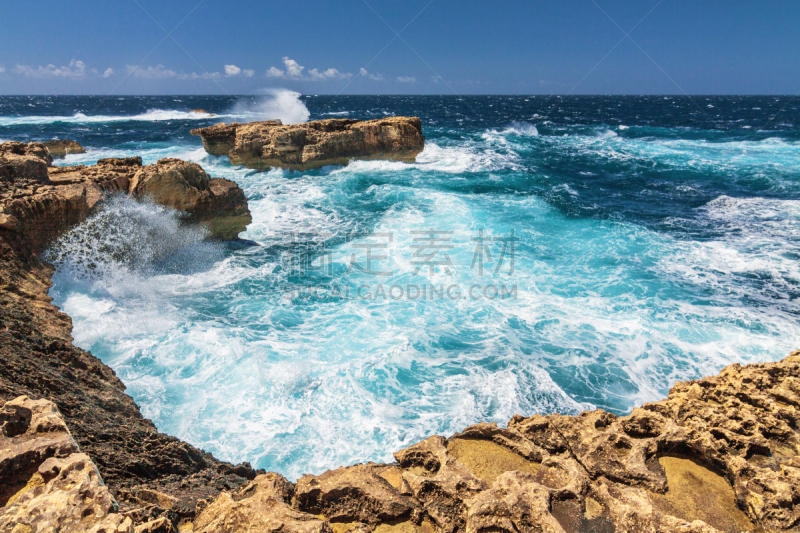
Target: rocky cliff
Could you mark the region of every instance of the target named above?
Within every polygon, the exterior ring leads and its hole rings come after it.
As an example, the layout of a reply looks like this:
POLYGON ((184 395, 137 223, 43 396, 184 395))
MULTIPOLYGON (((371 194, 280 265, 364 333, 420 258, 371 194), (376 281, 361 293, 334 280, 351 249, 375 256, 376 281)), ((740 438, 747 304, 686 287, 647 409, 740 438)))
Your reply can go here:
POLYGON ((138 159, 104 161, 96 166, 54 170, 42 145, 0 144, 0 400, 7 402, 0 409, 0 531, 172 532, 176 530, 202 532, 276 531, 305 533, 604 532, 687 532, 800 531, 800 351, 779 362, 727 367, 717 376, 675 385, 665 400, 646 404, 623 418, 598 410, 575 416, 550 415, 514 416, 505 427, 478 423, 451 437, 434 436, 398 452, 390 464, 361 464, 303 477, 294 484, 275 473, 254 472, 248 465, 226 464, 182 441, 162 434, 142 415, 110 368, 70 343, 70 319, 51 305, 47 295, 52 269, 36 256, 52 238, 82 219, 105 191, 129 191, 202 211, 215 191, 211 182, 198 166, 169 159, 144 168, 138 159), (184 186, 185 194, 168 194, 184 186))
POLYGON ((345 119, 329 119, 294 125, 282 125, 280 121, 224 124, 192 130, 191 134, 200 136, 207 153, 216 156, 228 155, 233 164, 260 170, 279 168, 303 171, 328 165, 347 165, 351 159, 380 159, 413 162, 424 146, 420 119, 415 117, 390 117, 368 121, 345 119))
MULTIPOLYGON (((91 457, 124 512, 139 509, 138 520, 162 513, 149 504, 127 503, 123 496, 149 490, 165 491, 176 501, 170 517, 193 516, 196 501, 239 485, 256 475, 249 465, 232 466, 175 438, 159 433, 150 421, 142 417, 135 402, 124 392, 125 387, 111 369, 87 352, 71 345, 71 320, 52 305, 47 293, 53 268, 39 259, 39 255, 56 237, 84 219, 107 192, 157 196, 170 201, 167 185, 194 187, 193 203, 172 206, 187 209, 190 221, 215 223, 222 220, 219 237, 229 237, 242 230, 249 219, 245 197, 233 182, 210 179, 197 165, 169 160, 143 167, 139 158, 105 160, 92 167, 50 167, 50 156, 42 144, 4 143, 0 145, 0 362, 0 401, 22 396, 55 402, 81 451, 91 457), (129 187, 134 182, 142 188, 129 187)), ((5 439, 0 445, 0 452, 7 450, 5 439)), ((9 483, 5 477, 0 486, 9 483)))

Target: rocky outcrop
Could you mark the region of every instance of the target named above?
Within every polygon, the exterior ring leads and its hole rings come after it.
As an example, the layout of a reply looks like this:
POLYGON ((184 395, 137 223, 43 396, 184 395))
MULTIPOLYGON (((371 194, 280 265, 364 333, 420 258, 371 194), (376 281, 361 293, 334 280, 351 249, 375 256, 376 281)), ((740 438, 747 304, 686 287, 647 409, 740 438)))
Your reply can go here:
POLYGON ((224 124, 192 130, 191 134, 200 136, 207 153, 216 156, 228 155, 233 165, 244 165, 248 168, 262 170, 277 168, 303 171, 329 165, 347 165, 350 160, 365 159, 382 159, 409 162, 414 162, 416 157, 424 148, 420 119, 415 117, 390 117, 368 121, 345 119, 329 119, 293 125, 284 125, 279 121, 224 124))
POLYGON ((133 532, 133 523, 131 519, 115 513, 116 505, 110 493, 103 483, 91 459, 78 449, 55 405, 45 400, 34 401, 24 396, 5 404, 0 410, 0 502, 0 531, 65 531, 74 530, 98 532, 133 532))
POLYGON ((243 191, 233 182, 220 178, 211 178, 199 165, 177 159, 161 159, 157 164, 144 167, 137 171, 131 180, 129 188, 131 194, 137 197, 148 197, 161 204, 189 213, 187 223, 201 223, 207 226, 214 237, 226 239, 235 239, 252 220, 243 191))
POLYGON ((262 475, 244 489, 221 495, 203 510, 196 524, 204 531, 306 530, 322 531, 328 523, 335 532, 457 532, 478 533, 487 531, 572 533, 587 532, 691 532, 800 531, 800 351, 779 362, 725 368, 719 376, 675 385, 666 400, 648 404, 621 418, 598 409, 576 417, 557 415, 515 416, 504 429, 492 424, 477 424, 448 439, 436 435, 395 454, 395 464, 361 464, 301 478, 294 487, 277 474, 262 475))
POLYGON ((51 140, 43 143, 52 157, 58 159, 63 159, 66 155, 75 154, 82 154, 87 152, 77 141, 71 140, 51 140))
MULTIPOLYGON (((48 293, 53 268, 39 259, 39 253, 63 232, 82 221, 108 192, 128 193, 131 183, 140 171, 147 171, 140 158, 108 159, 88 167, 49 167, 50 157, 42 144, 4 143, 0 145, 0 362, 0 403, 22 396, 53 401, 59 410, 81 452, 91 458, 125 516, 136 526, 166 518, 175 526, 184 517, 194 517, 196 503, 246 482, 257 474, 248 464, 230 465, 178 439, 160 433, 142 414, 114 372, 91 354, 71 345, 71 320, 52 305, 48 293)), ((7 487, 25 487, 42 461, 51 457, 65 459, 76 450, 61 432, 51 445, 38 436, 28 455, 32 463, 6 462, 11 470, 0 469, 0 493, 7 487)), ((214 221, 217 214, 224 221, 238 206, 247 209, 244 195, 231 181, 209 179, 190 215, 196 222, 214 221)), ((56 482, 91 488, 95 482, 83 458, 74 465, 59 467, 65 474, 56 482)), ((179 161, 151 165, 161 173, 181 175, 188 183, 204 174, 200 168, 179 161)), ((24 426, 27 415, 8 415, 1 412, 0 421, 6 429, 24 426)), ((26 507, 24 514, 36 513, 33 507, 26 507)), ((18 430, 10 429, 13 437, 21 435, 18 430)), ((241 211, 237 224, 245 224, 241 211)), ((50 481, 42 473, 44 486, 50 481)), ((238 228, 229 226, 229 235, 238 228)))
POLYGON ((95 205, 109 192, 127 193, 141 198, 148 197, 160 204, 187 212, 186 222, 202 224, 208 227, 211 236, 221 239, 235 239, 251 221, 244 192, 233 182, 220 178, 212 178, 197 164, 174 159, 164 159, 153 165, 143 166, 140 157, 102 159, 94 166, 49 167, 51 159, 42 144, 2 143, 0 147, 0 227, 9 230, 36 253, 41 252, 55 237, 86 218, 95 205))

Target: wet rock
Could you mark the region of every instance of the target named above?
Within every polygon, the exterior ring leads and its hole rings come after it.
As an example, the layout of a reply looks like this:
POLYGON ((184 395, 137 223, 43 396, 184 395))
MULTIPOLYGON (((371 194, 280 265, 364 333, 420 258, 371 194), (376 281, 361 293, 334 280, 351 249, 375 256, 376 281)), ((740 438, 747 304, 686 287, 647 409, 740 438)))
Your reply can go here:
POLYGON ((77 141, 71 140, 51 140, 43 143, 52 157, 56 159, 63 159, 66 155, 75 154, 82 154, 87 152, 77 141))
POLYGON ((244 124, 220 124, 211 127, 192 130, 191 134, 200 136, 207 152, 214 156, 228 155, 233 164, 260 170, 279 168, 303 171, 328 165, 347 165, 351 159, 379 159, 412 162, 424 147, 424 138, 421 133, 421 121, 415 117, 390 117, 368 121, 345 119, 329 119, 294 125, 284 125, 279 121, 267 121, 244 124))

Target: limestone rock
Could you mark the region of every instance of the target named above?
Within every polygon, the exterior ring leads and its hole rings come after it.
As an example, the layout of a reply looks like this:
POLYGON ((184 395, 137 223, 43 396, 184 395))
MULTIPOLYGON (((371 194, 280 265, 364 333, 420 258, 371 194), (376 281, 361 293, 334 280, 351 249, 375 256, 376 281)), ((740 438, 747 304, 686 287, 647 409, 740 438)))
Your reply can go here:
POLYGON ((219 178, 212 179, 199 165, 177 159, 162 159, 155 164, 144 167, 135 174, 130 183, 130 193, 137 197, 150 197, 157 203, 190 213, 187 221, 194 223, 205 223, 214 237, 225 239, 234 239, 252 220, 243 191, 233 182, 219 178))
POLYGON ((200 136, 207 152, 214 156, 228 155, 233 164, 255 169, 281 168, 301 171, 329 165, 345 165, 355 159, 382 159, 409 162, 413 162, 424 146, 420 119, 415 117, 389 117, 382 119, 363 121, 344 119, 328 119, 293 125, 284 125, 279 121, 267 121, 245 124, 233 123, 192 130, 191 134, 200 136))
POLYGON ((3 506, 0 510, 0 531, 65 531, 71 529, 85 531, 132 531, 132 521, 114 513, 116 504, 89 457, 79 451, 55 405, 47 400, 32 400, 24 396, 5 403, 0 410, 0 499, 3 506))
POLYGON ((304 475, 297 483, 295 490, 295 499, 298 509, 310 513, 323 515, 329 520, 335 522, 361 522, 373 524, 381 522, 396 522, 415 517, 421 509, 415 501, 403 495, 384 478, 379 475, 382 468, 372 463, 368 463, 328 471, 319 476, 304 475))
POLYGON ((52 159, 43 143, 30 143, 26 145, 19 142, 5 142, 0 144, 0 194, 7 192, 9 183, 14 183, 18 186, 39 183, 45 183, 49 182, 48 167, 52 163, 52 159), (4 187, 2 182, 7 182, 4 187))
POLYGON ((222 493, 199 514, 193 524, 193 533, 252 533, 271 532, 292 533, 332 533, 331 527, 327 522, 312 515, 292 509, 285 500, 290 494, 290 484, 281 476, 274 474, 259 475, 250 483, 238 491, 231 493, 222 493))
POLYGON ((51 140, 43 143, 52 157, 58 159, 63 159, 66 155, 75 154, 82 154, 87 152, 77 141, 71 140, 51 140))

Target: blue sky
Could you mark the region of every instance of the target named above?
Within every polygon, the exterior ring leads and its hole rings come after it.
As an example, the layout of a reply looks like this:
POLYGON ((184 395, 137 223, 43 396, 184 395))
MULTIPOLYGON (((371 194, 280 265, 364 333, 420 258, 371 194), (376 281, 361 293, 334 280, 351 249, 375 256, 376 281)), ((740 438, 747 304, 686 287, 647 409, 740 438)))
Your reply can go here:
POLYGON ((285 87, 309 94, 794 94, 800 91, 800 5, 797 1, 597 0, 537 0, 494 2, 457 0, 350 0, 304 1, 134 0, 60 1, 44 0, 33 2, 3 2, 0 38, 0 94, 251 94, 270 87, 285 87))

